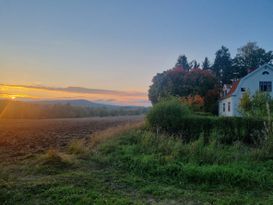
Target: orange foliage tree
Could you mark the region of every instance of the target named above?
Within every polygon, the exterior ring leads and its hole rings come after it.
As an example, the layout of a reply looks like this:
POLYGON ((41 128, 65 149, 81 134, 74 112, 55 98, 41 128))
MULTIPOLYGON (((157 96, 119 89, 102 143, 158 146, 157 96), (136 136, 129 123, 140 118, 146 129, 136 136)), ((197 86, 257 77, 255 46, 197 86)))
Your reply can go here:
POLYGON ((205 103, 204 97, 203 97, 199 95, 193 95, 195 96, 190 95, 188 96, 182 97, 180 98, 180 102, 183 104, 185 104, 189 106, 195 111, 202 111, 204 107, 204 103, 205 103))
POLYGON ((149 93, 149 98, 153 104, 157 103, 163 98, 171 96, 181 97, 181 100, 188 104, 195 106, 195 108, 199 108, 200 111, 204 111, 208 112, 217 113, 217 102, 219 90, 217 78, 215 76, 210 70, 204 70, 197 68, 193 68, 189 70, 185 69, 180 66, 175 67, 175 68, 159 73, 154 77, 152 81, 154 83, 150 86, 149 93))

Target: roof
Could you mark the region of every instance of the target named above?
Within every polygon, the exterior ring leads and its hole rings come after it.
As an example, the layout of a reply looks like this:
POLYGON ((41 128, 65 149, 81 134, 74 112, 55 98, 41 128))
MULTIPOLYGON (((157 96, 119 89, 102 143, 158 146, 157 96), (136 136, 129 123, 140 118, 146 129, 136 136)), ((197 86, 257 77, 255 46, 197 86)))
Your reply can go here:
POLYGON ((227 96, 226 94, 225 96, 221 98, 222 99, 220 100, 225 99, 229 97, 231 97, 231 96, 236 90, 239 84, 240 80, 236 80, 238 81, 233 82, 232 86, 228 93, 227 92, 227 96))

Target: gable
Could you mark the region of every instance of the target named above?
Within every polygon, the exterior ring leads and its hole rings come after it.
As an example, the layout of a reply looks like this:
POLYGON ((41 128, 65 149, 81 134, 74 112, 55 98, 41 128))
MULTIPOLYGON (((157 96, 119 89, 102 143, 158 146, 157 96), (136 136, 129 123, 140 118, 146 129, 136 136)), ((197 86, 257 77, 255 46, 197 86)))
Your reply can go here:
POLYGON ((260 73, 264 74, 262 73, 267 72, 269 76, 270 74, 272 77, 273 72, 272 74, 273 70, 273 66, 268 64, 264 64, 266 65, 263 65, 258 68, 241 79, 241 81, 243 81, 247 79, 252 78, 256 75, 260 74, 260 73))
POLYGON ((235 93, 234 91, 234 95, 237 95, 241 93, 241 89, 249 90, 253 95, 258 89, 259 91, 259 82, 262 81, 273 81, 273 66, 269 65, 270 64, 266 64, 262 66, 261 66, 254 71, 250 73, 241 79, 240 82, 237 87, 235 93))

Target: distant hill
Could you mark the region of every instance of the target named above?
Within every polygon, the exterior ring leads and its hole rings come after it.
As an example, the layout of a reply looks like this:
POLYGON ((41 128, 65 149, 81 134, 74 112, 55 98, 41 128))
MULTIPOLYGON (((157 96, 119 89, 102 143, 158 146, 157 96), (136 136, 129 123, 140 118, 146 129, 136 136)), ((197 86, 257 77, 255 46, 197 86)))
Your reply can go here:
POLYGON ((144 114, 150 109, 146 107, 130 106, 126 106, 110 105, 91 102, 87 100, 63 100, 41 101, 24 101, 4 100, 0 100, 0 108, 1 118, 11 118, 16 119, 20 118, 23 119, 30 118, 34 119, 55 118, 65 118, 101 116, 112 116, 133 115, 137 115, 144 114))
POLYGON ((68 104, 72 106, 84 107, 95 108, 100 108, 117 109, 122 108, 131 109, 142 108, 142 106, 127 106, 115 105, 99 103, 94 102, 82 99, 76 99, 74 100, 54 100, 38 101, 34 101, 32 102, 38 104, 61 105, 66 105, 68 104))
POLYGON ((88 107, 97 108, 117 108, 121 106, 110 105, 98 103, 93 102, 86 100, 81 99, 77 99, 75 100, 55 100, 39 101, 35 101, 32 103, 41 104, 47 104, 54 105, 52 104, 59 105, 66 105, 68 104, 72 106, 88 107))

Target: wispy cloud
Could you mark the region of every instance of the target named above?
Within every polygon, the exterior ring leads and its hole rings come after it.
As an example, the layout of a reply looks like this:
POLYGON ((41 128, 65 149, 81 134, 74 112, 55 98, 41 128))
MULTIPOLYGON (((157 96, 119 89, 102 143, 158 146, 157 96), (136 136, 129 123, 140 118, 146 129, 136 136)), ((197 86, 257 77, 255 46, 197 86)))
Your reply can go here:
POLYGON ((79 87, 63 87, 65 88, 58 87, 23 85, 0 84, 0 97, 5 98, 10 98, 15 97, 19 99, 25 100, 30 99, 34 100, 67 99, 84 99, 103 103, 123 105, 137 105, 146 106, 150 104, 147 98, 147 93, 134 91, 119 91, 115 90, 95 89, 79 87))

